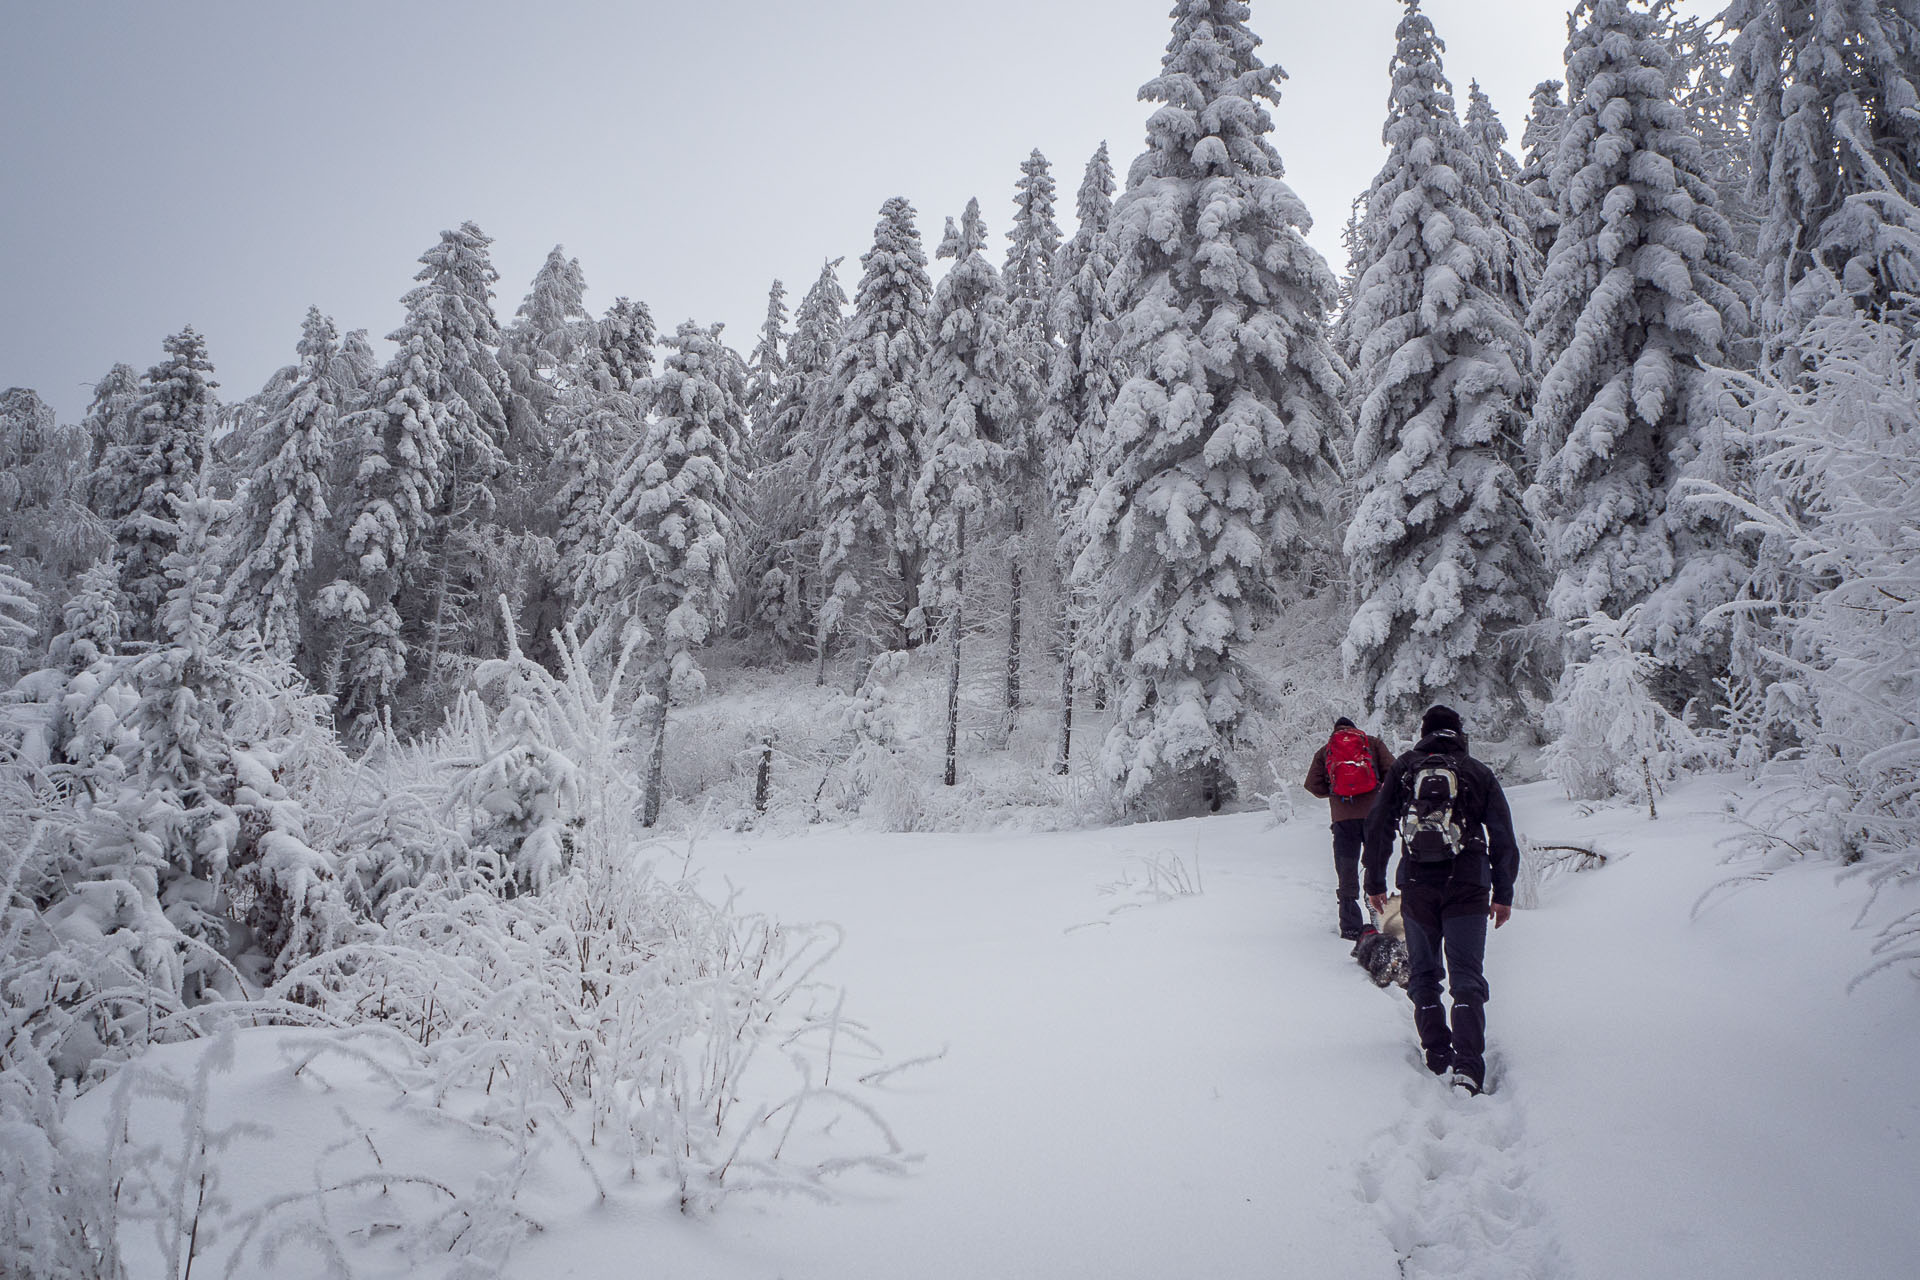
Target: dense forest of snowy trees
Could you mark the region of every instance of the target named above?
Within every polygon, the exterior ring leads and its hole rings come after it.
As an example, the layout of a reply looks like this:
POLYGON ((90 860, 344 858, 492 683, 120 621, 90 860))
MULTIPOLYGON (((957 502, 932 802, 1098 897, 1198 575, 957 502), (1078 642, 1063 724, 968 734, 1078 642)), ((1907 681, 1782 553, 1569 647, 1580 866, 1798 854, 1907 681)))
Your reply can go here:
MULTIPOLYGON (((1246 0, 1178 0, 1142 150, 1117 188, 1106 146, 1086 163, 1070 233, 1056 223, 1053 169, 1037 151, 1019 164, 1000 264, 979 201, 949 219, 932 264, 907 197, 886 201, 849 300, 833 256, 791 310, 779 281, 746 357, 711 323, 661 330, 639 300, 588 313, 584 269, 555 247, 510 320, 500 318, 489 236, 467 222, 424 251, 388 354, 312 309, 282 371, 235 400, 195 329, 164 336, 157 364, 107 370, 82 421, 62 424, 30 389, 0 396, 0 824, 8 1120, 31 1121, 40 1088, 189 1026, 197 1008, 247 997, 336 1012, 358 978, 323 959, 345 940, 386 936, 426 890, 537 898, 626 838, 672 805, 675 753, 702 749, 668 711, 700 704, 710 661, 790 671, 796 689, 840 683, 850 795, 884 784, 900 655, 923 649, 942 671, 945 751, 915 786, 956 786, 971 754, 1033 749, 1032 769, 1085 772, 1122 812, 1179 813, 1263 783, 1257 725, 1286 719, 1287 665, 1338 652, 1359 714, 1390 730, 1444 699, 1497 739, 1559 749, 1569 784, 1590 799, 1659 782, 1692 761, 1739 762, 1779 782, 1781 837, 1892 879, 1920 865, 1920 14, 1909 0, 1734 0, 1714 24, 1680 19, 1666 0, 1578 0, 1563 67, 1545 67, 1517 145, 1476 84, 1461 112, 1434 24, 1409 0, 1386 77, 1385 166, 1355 206, 1343 279, 1304 240, 1312 218, 1285 180, 1274 116, 1285 73, 1262 55, 1246 0), (1262 644, 1301 609, 1334 618, 1311 656, 1262 644), (991 653, 994 677, 962 690, 963 653, 991 653), (986 725, 962 734, 963 691, 986 725)), ((58 1267, 97 1225, 75 1220, 72 1238, 35 1237, 34 1274, 92 1274, 58 1267)), ((807 812, 832 809, 824 776, 807 812)))

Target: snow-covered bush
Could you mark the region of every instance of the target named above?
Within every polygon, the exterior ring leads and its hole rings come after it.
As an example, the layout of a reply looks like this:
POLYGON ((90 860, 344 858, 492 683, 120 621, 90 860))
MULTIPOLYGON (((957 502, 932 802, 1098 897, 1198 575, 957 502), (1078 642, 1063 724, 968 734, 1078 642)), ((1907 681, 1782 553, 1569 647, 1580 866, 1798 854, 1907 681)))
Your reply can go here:
POLYGON ((1573 639, 1590 656, 1568 665, 1547 716, 1555 738, 1544 754, 1548 766, 1574 800, 1597 800, 1642 791, 1652 814, 1659 786, 1672 780, 1683 766, 1704 762, 1713 754, 1690 727, 1665 708, 1653 694, 1650 683, 1659 663, 1651 654, 1635 648, 1629 638, 1637 621, 1632 610, 1618 620, 1601 613, 1577 623, 1573 639))
POLYGON ((1752 478, 1742 490, 1696 485, 1695 500, 1732 509, 1761 544, 1761 571, 1745 607, 1754 621, 1748 658, 1752 686, 1764 692, 1767 729, 1801 745, 1797 798, 1766 822, 1772 837, 1864 867, 1882 884, 1920 869, 1920 597, 1920 348, 1915 329, 1840 310, 1813 320, 1799 342, 1797 367, 1790 376, 1749 380, 1754 426, 1745 447, 1754 460, 1752 478))

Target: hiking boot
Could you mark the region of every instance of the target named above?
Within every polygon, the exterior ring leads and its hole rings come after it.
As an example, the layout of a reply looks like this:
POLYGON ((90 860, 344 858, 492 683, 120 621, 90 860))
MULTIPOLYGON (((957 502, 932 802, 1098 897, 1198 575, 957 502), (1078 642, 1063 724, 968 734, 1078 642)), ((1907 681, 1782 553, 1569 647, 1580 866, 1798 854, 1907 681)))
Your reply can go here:
POLYGON ((1483 1091, 1483 1084, 1482 1080, 1466 1071, 1455 1069, 1452 1074, 1449 1083, 1452 1087, 1460 1089, 1470 1096, 1479 1096, 1483 1091))
POLYGON ((1445 1011, 1438 1004, 1415 1007, 1415 1024, 1428 1069, 1435 1075, 1444 1075, 1453 1064, 1454 1058, 1452 1038, 1449 1030, 1445 1011))

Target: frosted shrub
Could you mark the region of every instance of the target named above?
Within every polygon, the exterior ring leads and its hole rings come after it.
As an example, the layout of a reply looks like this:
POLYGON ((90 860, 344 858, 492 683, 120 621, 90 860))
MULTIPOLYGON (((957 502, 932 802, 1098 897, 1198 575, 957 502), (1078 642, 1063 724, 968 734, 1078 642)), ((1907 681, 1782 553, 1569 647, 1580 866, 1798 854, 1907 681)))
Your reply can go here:
POLYGON ((586 849, 546 893, 501 899, 483 878, 399 892, 377 941, 318 958, 291 980, 341 1016, 373 1017, 380 1041, 406 1050, 398 1080, 411 1092, 513 1139, 513 1182, 556 1151, 594 1172, 581 1144, 613 1146, 629 1178, 669 1178, 689 1210, 712 1207, 729 1192, 752 1187, 818 1192, 828 1175, 854 1167, 899 1168, 903 1153, 877 1112, 834 1074, 834 1048, 869 1053, 868 1044, 813 976, 838 943, 829 929, 789 929, 705 898, 690 884, 663 882, 644 861, 645 845, 586 849), (828 1141, 823 1127, 837 1117, 856 1121, 828 1141))
POLYGON ((1636 621, 1634 610, 1618 620, 1599 613, 1575 626, 1575 640, 1591 653, 1586 660, 1569 664, 1547 717, 1557 737, 1544 754, 1549 767, 1574 800, 1598 800, 1642 790, 1653 815, 1657 785, 1672 780, 1683 765, 1703 761, 1711 754, 1689 727, 1656 701, 1649 684, 1658 660, 1633 646, 1628 637, 1636 621))
MULTIPOLYGON (((1762 824, 1771 839, 1858 865, 1880 885, 1904 881, 1920 864, 1920 726, 1914 711, 1920 684, 1920 399, 1920 343, 1913 329, 1845 311, 1815 319, 1798 341, 1796 367, 1786 376, 1750 380, 1754 428, 1746 449, 1756 459, 1750 481, 1738 491, 1706 484, 1694 486, 1694 501, 1730 508, 1762 542, 1762 568, 1749 607, 1758 621, 1751 651, 1753 687, 1764 691, 1766 729, 1802 745, 1801 762, 1786 772, 1791 791, 1779 796, 1762 824)), ((1913 958, 1920 917, 1910 916, 1886 936, 1888 965, 1913 958)), ((1750 699, 1740 706, 1748 722, 1755 718, 1750 699)))

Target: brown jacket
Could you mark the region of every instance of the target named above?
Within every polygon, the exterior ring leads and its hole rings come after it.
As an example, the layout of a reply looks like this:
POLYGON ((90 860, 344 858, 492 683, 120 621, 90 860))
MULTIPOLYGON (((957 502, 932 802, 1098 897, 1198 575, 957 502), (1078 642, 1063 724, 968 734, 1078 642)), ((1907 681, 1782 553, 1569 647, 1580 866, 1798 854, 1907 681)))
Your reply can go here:
MULTIPOLYGON (((1305 789, 1318 798, 1331 800, 1331 821, 1362 820, 1368 817, 1379 794, 1379 788, 1350 799, 1333 796, 1325 758, 1327 749, 1324 745, 1316 752, 1304 783, 1305 789)), ((1377 778, 1384 780, 1394 761, 1394 755, 1381 739, 1367 735, 1377 778)))

